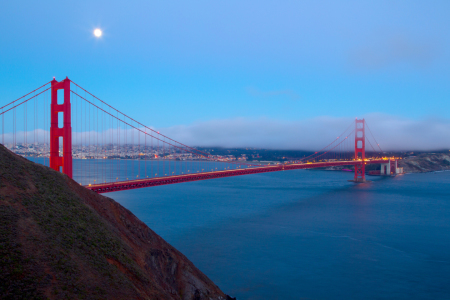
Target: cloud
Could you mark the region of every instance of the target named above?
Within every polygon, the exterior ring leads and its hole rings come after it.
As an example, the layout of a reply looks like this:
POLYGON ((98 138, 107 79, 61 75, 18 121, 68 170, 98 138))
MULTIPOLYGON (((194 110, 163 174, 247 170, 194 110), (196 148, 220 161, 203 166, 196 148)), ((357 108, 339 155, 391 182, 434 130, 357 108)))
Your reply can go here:
MULTIPOLYGON (((319 117, 311 119, 291 122, 269 119, 258 119, 254 120, 241 118, 232 119, 216 120, 166 128, 161 128, 161 132, 174 139, 192 146, 248 147, 276 149, 291 149, 314 150, 321 149, 342 133, 355 120, 351 118, 319 117)), ((450 149, 450 120, 446 119, 427 118, 420 120, 415 120, 380 114, 370 114, 365 116, 368 125, 376 140, 384 151, 395 150, 427 150, 450 149)), ((372 137, 368 129, 365 135, 372 137)))
MULTIPOLYGON (((323 148, 339 136, 349 127, 353 130, 354 118, 340 118, 323 116, 315 118, 291 122, 265 118, 257 119, 235 118, 208 121, 156 129, 163 134, 175 140, 190 146, 243 148, 248 147, 275 149, 310 150, 316 151, 323 148)), ((372 135, 383 151, 406 151, 410 150, 420 151, 450 149, 450 119, 434 118, 430 117, 416 120, 383 114, 374 113, 364 116, 367 124, 366 135, 370 140, 372 145, 376 147, 372 135)), ((97 141, 111 143, 110 137, 115 144, 119 135, 122 143, 134 143, 146 141, 149 146, 152 138, 145 139, 142 133, 139 140, 137 132, 130 129, 119 129, 120 132, 108 130, 98 133, 94 131, 88 132, 72 132, 73 144, 84 143, 90 140, 90 144, 96 145, 97 141)), ((48 143, 49 132, 39 129, 35 131, 28 131, 26 135, 29 144, 35 141, 48 143)), ((23 143, 25 135, 23 131, 17 131, 16 136, 17 143, 23 143)), ((11 143, 13 135, 5 132, 4 139, 6 143, 11 143)), ((368 143, 366 149, 371 149, 368 143)), ((156 147, 157 142, 153 140, 156 147)))
POLYGON ((414 41, 402 35, 396 35, 383 40, 378 39, 367 45, 358 48, 350 52, 350 64, 358 69, 367 69, 372 70, 385 68, 391 66, 400 65, 404 64, 416 68, 424 68, 429 66, 438 56, 438 48, 432 43, 424 41, 414 41))
POLYGON ((261 91, 253 87, 247 87, 247 92, 251 95, 255 97, 260 97, 267 98, 280 96, 284 96, 289 98, 294 101, 300 99, 300 96, 292 90, 287 89, 287 90, 264 91, 261 91))
POLYGON ((446 119, 429 117, 419 120, 414 120, 386 115, 380 114, 373 114, 366 117, 370 120, 369 126, 379 143, 387 150, 433 150, 450 149, 450 120, 446 119))

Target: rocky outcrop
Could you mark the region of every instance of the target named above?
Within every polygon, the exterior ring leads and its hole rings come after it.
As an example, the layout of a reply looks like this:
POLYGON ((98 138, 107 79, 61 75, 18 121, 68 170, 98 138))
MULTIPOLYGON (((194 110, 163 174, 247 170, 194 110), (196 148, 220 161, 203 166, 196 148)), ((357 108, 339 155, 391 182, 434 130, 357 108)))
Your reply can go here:
POLYGON ((411 156, 405 157, 399 161, 399 167, 403 167, 405 173, 430 172, 437 171, 450 170, 450 155, 445 153, 425 153, 415 156, 411 156))
POLYGON ((36 164, 14 154, 0 144, 0 299, 201 299, 214 299, 221 300, 230 299, 205 275, 200 271, 182 254, 162 239, 129 211, 113 200, 86 189, 64 175, 41 165, 36 164))

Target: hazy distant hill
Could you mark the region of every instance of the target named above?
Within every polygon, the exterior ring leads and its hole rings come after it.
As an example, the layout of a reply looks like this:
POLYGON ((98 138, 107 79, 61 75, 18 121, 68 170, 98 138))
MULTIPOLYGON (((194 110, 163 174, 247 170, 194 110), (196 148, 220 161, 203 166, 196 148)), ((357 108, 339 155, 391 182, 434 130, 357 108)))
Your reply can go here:
POLYGON ((193 299, 230 299, 183 255, 156 234, 130 212, 112 199, 99 195, 82 187, 64 175, 15 155, 0 145, 0 299, 193 299))
POLYGON ((404 172, 406 173, 425 172, 446 170, 450 170, 450 154, 442 153, 423 153, 416 156, 411 156, 405 157, 401 160, 399 160, 399 166, 404 168, 404 172))

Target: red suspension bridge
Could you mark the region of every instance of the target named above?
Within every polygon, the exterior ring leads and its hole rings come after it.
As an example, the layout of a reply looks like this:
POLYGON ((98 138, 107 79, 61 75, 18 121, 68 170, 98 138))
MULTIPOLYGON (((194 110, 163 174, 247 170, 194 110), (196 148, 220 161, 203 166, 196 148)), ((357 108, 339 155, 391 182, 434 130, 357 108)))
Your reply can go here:
POLYGON ((343 133, 321 150, 299 160, 282 163, 249 163, 226 156, 214 155, 174 140, 126 115, 108 104, 71 80, 67 78, 59 82, 54 79, 29 93, 5 105, 0 108, 1 124, 1 143, 14 152, 65 174, 79 183, 94 191, 101 193, 185 182, 268 172, 341 166, 354 166, 354 182, 365 182, 365 167, 369 164, 381 164, 380 175, 389 175, 398 173, 397 160, 390 158, 382 158, 382 151, 364 119, 360 120, 356 119, 343 133), (366 152, 366 144, 370 151, 366 152))

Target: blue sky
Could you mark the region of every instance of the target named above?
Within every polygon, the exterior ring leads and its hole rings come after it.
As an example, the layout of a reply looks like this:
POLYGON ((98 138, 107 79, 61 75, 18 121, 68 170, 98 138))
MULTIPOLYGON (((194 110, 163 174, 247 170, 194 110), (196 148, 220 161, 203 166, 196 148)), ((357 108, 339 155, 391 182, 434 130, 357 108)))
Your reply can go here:
POLYGON ((0 6, 0 103, 9 102, 55 77, 59 80, 67 76, 118 109, 153 127, 164 128, 236 119, 290 123, 325 117, 350 120, 356 117, 373 117, 372 123, 390 118, 412 122, 435 119, 448 126, 450 118, 450 1, 362 1, 353 1, 160 1, 77 1, 1 1, 0 6), (97 26, 105 33, 99 40, 92 33, 97 26))

